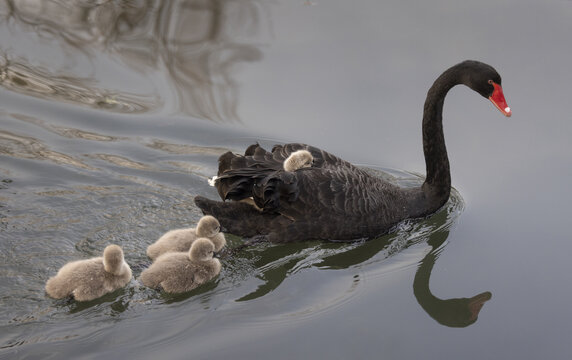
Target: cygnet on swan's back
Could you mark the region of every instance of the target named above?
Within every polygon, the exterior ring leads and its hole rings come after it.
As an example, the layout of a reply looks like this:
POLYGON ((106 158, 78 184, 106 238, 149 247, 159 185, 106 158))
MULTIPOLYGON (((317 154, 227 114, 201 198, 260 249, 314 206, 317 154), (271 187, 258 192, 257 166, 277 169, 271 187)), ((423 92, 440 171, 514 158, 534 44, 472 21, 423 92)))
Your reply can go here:
POLYGON ((200 238, 193 242, 188 252, 172 252, 166 253, 157 258, 155 262, 147 269, 141 273, 140 279, 145 286, 156 289, 160 287, 166 292, 171 293, 180 293, 189 291, 210 280, 219 274, 221 269, 221 265, 219 260, 213 257, 215 247, 212 241, 207 238, 200 238))
POLYGON ((313 158, 312 154, 307 150, 299 150, 292 153, 288 156, 284 162, 283 166, 285 171, 294 171, 298 169, 310 167, 312 166, 313 158))
POLYGON ((93 300, 127 285, 131 279, 132 275, 131 269, 125 261, 122 249, 116 245, 108 245, 103 252, 103 257, 98 257, 89 259, 70 262, 65 265, 58 271, 57 275, 49 279, 46 284, 45 290, 50 297, 58 299, 72 296, 79 301, 84 301, 93 300))
POLYGON ((171 252, 187 252, 190 248, 192 243, 198 238, 202 237, 210 239, 215 246, 215 252, 219 252, 226 244, 226 240, 224 234, 220 232, 220 225, 217 219, 212 216, 207 216, 202 217, 199 221, 196 228, 177 229, 169 231, 162 236, 154 243, 148 246, 147 251, 148 257, 154 260, 164 253, 171 252))

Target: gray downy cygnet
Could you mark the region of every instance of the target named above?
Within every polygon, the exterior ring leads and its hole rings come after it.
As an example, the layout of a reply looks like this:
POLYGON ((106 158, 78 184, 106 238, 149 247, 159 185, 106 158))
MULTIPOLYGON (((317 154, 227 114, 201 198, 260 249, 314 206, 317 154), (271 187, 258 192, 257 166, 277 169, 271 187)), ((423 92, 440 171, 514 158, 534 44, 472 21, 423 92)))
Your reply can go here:
POLYGON ((310 167, 312 166, 313 158, 312 154, 306 150, 299 150, 292 153, 288 157, 284 162, 283 166, 285 171, 294 171, 298 169, 310 167))
POLYGON ((131 269, 125 261, 122 249, 116 245, 108 245, 103 252, 103 257, 98 257, 89 259, 70 262, 64 265, 55 276, 50 278, 46 284, 45 290, 50 297, 58 299, 72 296, 79 301, 86 301, 95 299, 123 287, 128 284, 131 279, 132 275, 131 269))
POLYGON ((202 237, 210 239, 215 246, 215 252, 219 252, 226 244, 226 240, 224 234, 220 232, 220 225, 217 219, 212 216, 206 216, 202 217, 199 221, 196 228, 177 229, 169 231, 163 235, 154 243, 148 246, 147 251, 148 257, 154 260, 164 253, 171 252, 184 252, 188 251, 195 240, 202 237))
POLYGON ((212 241, 207 238, 199 238, 193 242, 188 252, 169 252, 159 256, 153 264, 141 273, 140 280, 145 286, 156 289, 162 288, 166 293, 180 293, 187 292, 207 282, 219 274, 221 269, 221 264, 219 260, 213 257, 215 247, 212 241))

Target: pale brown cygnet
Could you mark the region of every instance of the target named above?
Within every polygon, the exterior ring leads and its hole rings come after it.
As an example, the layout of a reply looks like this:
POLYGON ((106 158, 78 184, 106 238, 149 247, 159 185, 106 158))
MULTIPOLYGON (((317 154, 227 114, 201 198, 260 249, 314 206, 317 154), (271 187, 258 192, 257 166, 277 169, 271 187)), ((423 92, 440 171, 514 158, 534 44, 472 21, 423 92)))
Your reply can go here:
POLYGON ((171 252, 186 252, 190 249, 191 245, 197 238, 204 237, 210 239, 215 246, 215 252, 219 252, 226 244, 226 240, 224 234, 220 232, 220 225, 217 219, 212 216, 203 216, 199 221, 196 228, 177 229, 169 231, 162 236, 154 243, 148 246, 147 251, 148 257, 154 260, 164 253, 171 252))
POLYGON ((292 153, 288 156, 284 162, 283 166, 285 171, 294 171, 298 169, 310 167, 312 166, 313 158, 312 154, 306 150, 299 150, 292 153))
POLYGON ((72 296, 79 301, 86 301, 95 299, 123 287, 128 284, 131 279, 132 275, 131 269, 125 261, 122 249, 116 245, 109 245, 104 249, 103 256, 89 259, 70 262, 64 265, 58 272, 56 276, 52 277, 47 281, 45 289, 47 293, 50 297, 58 299, 72 296))
POLYGON ((156 289, 161 288, 168 293, 180 293, 187 292, 207 282, 219 274, 221 269, 221 265, 219 260, 213 257, 215 247, 212 241, 207 238, 199 238, 193 242, 188 252, 172 252, 166 253, 158 257, 152 265, 141 273, 140 280, 145 286, 156 289))

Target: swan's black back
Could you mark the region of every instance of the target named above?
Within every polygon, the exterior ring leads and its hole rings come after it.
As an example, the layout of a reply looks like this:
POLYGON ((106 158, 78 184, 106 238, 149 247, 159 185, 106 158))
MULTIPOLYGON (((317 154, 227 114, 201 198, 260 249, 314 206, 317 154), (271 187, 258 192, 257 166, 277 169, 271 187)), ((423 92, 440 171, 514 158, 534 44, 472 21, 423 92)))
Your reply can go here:
POLYGON ((195 201, 204 213, 214 215, 229 232, 246 237, 265 234, 270 241, 279 242, 299 241, 306 239, 351 240, 380 235, 405 216, 405 199, 400 189, 325 151, 303 144, 276 145, 270 153, 257 144, 249 147, 242 156, 228 152, 220 156, 218 178, 215 184, 222 200, 238 201, 252 197, 259 210, 245 203, 216 202, 198 196, 195 201), (283 162, 291 153, 302 149, 309 150, 315 160, 312 167, 289 172, 283 170, 283 162))
POLYGON ((449 198, 451 186, 450 168, 443 133, 442 114, 445 97, 448 91, 456 85, 464 84, 492 102, 506 116, 511 116, 511 110, 507 105, 502 91, 500 75, 489 65, 478 61, 468 60, 451 67, 441 74, 429 89, 424 107, 422 124, 423 148, 427 171, 426 179, 421 187, 412 189, 401 189, 378 178, 370 176, 364 171, 339 158, 317 148, 301 144, 291 144, 276 146, 269 153, 257 144, 249 146, 244 155, 236 155, 230 152, 223 154, 219 160, 219 178, 215 185, 222 199, 239 200, 228 202, 216 202, 197 196, 194 200, 204 213, 214 215, 229 232, 243 236, 266 235, 270 241, 284 242, 310 239, 353 240, 359 238, 370 238, 388 231, 396 223, 407 218, 426 216, 438 210, 449 198), (283 162, 292 152, 305 149, 312 154, 314 161, 312 167, 299 169, 291 173, 283 171, 283 162), (257 207, 240 201, 252 198, 257 207))

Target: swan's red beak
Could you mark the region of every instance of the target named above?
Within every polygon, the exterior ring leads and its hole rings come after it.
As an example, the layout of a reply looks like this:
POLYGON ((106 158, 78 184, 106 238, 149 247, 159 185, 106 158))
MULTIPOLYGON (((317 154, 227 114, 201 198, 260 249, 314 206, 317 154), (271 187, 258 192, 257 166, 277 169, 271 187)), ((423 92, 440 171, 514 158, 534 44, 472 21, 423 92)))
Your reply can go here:
POLYGON ((507 104, 501 86, 493 82, 492 83, 492 84, 494 88, 493 92, 489 99, 505 116, 510 117, 512 113, 510 108, 507 104))

